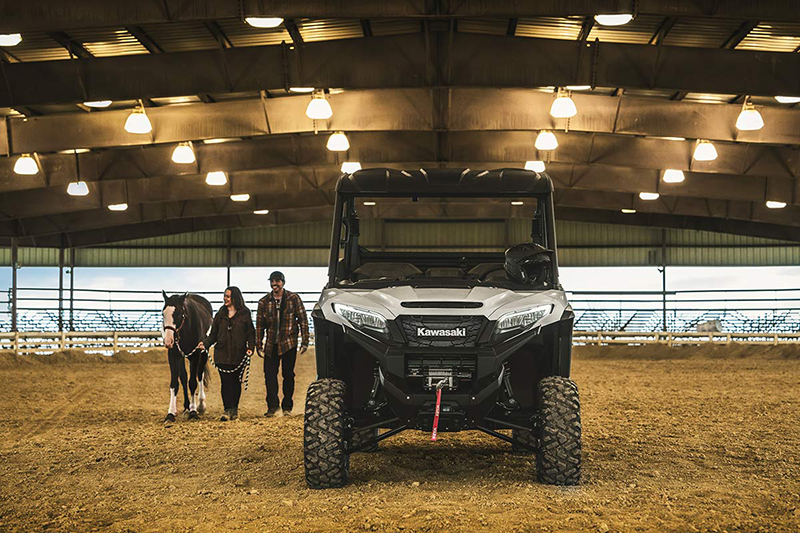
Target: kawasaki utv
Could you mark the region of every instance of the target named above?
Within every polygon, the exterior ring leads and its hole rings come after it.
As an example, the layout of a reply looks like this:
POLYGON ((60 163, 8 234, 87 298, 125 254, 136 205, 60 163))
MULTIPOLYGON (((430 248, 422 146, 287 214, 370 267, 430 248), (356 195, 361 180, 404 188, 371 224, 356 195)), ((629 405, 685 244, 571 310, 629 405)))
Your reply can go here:
POLYGON ((369 169, 343 175, 337 183, 328 282, 312 314, 315 330, 318 379, 309 386, 305 408, 304 451, 305 477, 310 488, 335 488, 347 484, 351 452, 376 451, 379 442, 410 428, 430 433, 435 442, 438 432, 477 430, 511 443, 513 451, 536 453, 536 474, 539 482, 569 486, 579 482, 581 463, 581 427, 578 389, 570 376, 573 312, 558 279, 552 181, 545 173, 512 169, 485 171, 450 169, 423 169, 417 170, 369 169), (440 231, 441 252, 410 245, 388 250, 382 245, 367 247, 369 240, 376 241, 374 224, 360 245, 360 214, 366 226, 378 209, 384 224, 404 218, 418 233, 440 231), (477 252, 474 246, 454 247, 445 242, 448 225, 456 231, 465 218, 473 224, 477 221, 514 223, 517 232, 506 230, 505 241, 515 237, 523 243, 501 242, 477 252))

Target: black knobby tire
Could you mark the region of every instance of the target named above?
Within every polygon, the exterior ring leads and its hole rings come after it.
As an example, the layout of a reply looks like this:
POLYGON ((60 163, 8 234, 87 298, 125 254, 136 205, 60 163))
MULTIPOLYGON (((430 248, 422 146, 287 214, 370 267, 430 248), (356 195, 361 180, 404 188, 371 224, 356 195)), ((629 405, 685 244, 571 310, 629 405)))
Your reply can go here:
MULTIPOLYGON (((533 430, 524 430, 512 429, 512 438, 517 441, 520 441, 527 444, 532 447, 537 447, 537 440, 533 430)), ((515 444, 512 444, 512 452, 524 454, 534 454, 534 449, 515 444)))
POLYGON ((346 434, 345 385, 342 381, 333 379, 323 379, 313 382, 309 387, 306 399, 304 433, 304 456, 305 476, 308 486, 313 489, 320 489, 342 487, 347 483, 349 474, 349 456, 346 452, 346 434))
POLYGON ((544 378, 540 381, 538 389, 540 401, 540 441, 536 459, 538 480, 543 483, 558 485, 576 485, 580 480, 582 455, 580 405, 578 389, 574 381, 568 378, 556 376, 544 378))
MULTIPOLYGON (((354 448, 358 446, 362 443, 375 438, 379 435, 379 429, 377 428, 366 430, 354 430, 351 440, 351 448, 354 448)), ((377 442, 365 448, 357 451, 362 452, 377 452, 379 448, 377 442)))

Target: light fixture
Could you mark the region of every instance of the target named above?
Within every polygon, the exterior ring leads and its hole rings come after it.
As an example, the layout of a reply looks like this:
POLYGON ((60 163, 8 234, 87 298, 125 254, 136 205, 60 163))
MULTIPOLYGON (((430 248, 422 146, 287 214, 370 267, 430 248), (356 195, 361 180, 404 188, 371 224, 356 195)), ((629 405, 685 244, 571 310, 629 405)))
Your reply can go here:
POLYGON ((666 183, 680 183, 686 179, 682 170, 672 169, 666 169, 663 176, 663 181, 666 183))
POLYGON ((34 158, 29 154, 25 153, 20 156, 15 163, 13 171, 17 174, 22 175, 35 175, 40 171, 34 158))
POLYGON ((260 210, 255 210, 254 209, 253 214, 258 215, 266 215, 270 212, 269 211, 268 209, 262 209, 260 210))
POLYGON ((565 87, 568 90, 580 91, 585 90, 589 90, 591 89, 591 85, 569 85, 565 87))
POLYGON ((232 194, 230 197, 231 200, 237 202, 246 202, 250 200, 250 195, 246 193, 242 193, 244 194, 232 194))
POLYGON ((527 170, 538 172, 544 172, 546 167, 544 161, 526 161, 524 168, 527 170))
POLYGON ((67 189, 67 193, 72 196, 85 196, 89 194, 88 185, 83 181, 69 183, 67 189))
POLYGON ((89 149, 81 148, 76 148, 74 149, 62 150, 55 152, 59 154, 71 155, 84 153, 88 153, 90 151, 89 149))
POLYGON ((216 144, 220 143, 231 142, 241 140, 238 138, 213 138, 211 139, 206 139, 202 141, 205 144, 216 144))
POLYGON ((190 164, 196 162, 196 157, 190 142, 180 142, 175 148, 172 154, 172 161, 179 164, 190 164))
POLYGON ((12 34, 0 34, 0 46, 7 47, 12 47, 18 45, 22 41, 22 37, 20 33, 14 33, 12 34))
POLYGON ((95 108, 105 108, 110 106, 113 102, 110 100, 102 100, 98 101, 91 101, 83 102, 83 105, 88 107, 95 108))
POLYGON ((786 104, 791 104, 800 103, 800 97, 794 96, 776 96, 774 97, 779 103, 786 104))
POLYGON ((763 119, 759 112, 757 111, 752 103, 745 99, 742 110, 739 115, 736 122, 736 129, 743 131, 749 131, 760 130, 764 125, 763 119))
POLYGON ((125 211, 129 208, 127 203, 121 203, 119 204, 112 204, 108 205, 108 209, 111 211, 119 212, 121 211, 125 211))
POLYGON ((288 92, 301 93, 311 93, 315 91, 315 88, 311 87, 290 87, 288 92))
POLYGON ((351 174, 362 169, 360 162, 343 162, 341 166, 341 172, 351 174))
POLYGON ((556 137, 552 132, 546 130, 542 130, 538 135, 535 141, 535 148, 539 150, 553 150, 557 148, 558 144, 556 137))
POLYGON ((522 201, 512 201, 511 204, 513 206, 519 206, 524 205, 524 202, 522 201))
POLYGON ((213 186, 221 186, 227 184, 227 177, 225 171, 212 171, 207 174, 206 181, 207 184, 213 186))
POLYGON ((326 145, 327 149, 331 151, 347 151, 350 147, 349 142, 346 136, 343 132, 333 132, 329 138, 326 145))
POLYGON ((375 206, 376 204, 376 202, 372 201, 366 201, 362 203, 364 204, 362 205, 367 206, 375 206))
POLYGON ((137 106, 128 117, 124 127, 127 132, 134 134, 146 134, 152 131, 152 126, 142 106, 137 106))
POLYGON ((656 192, 641 192, 640 191, 639 196, 640 199, 649 201, 658 199, 660 196, 660 194, 656 192))
POLYGON ((599 24, 605 26, 619 26, 624 25, 630 22, 634 18, 632 14, 599 14, 594 16, 595 21, 599 24))
POLYGON ((331 106, 325 97, 324 92, 319 91, 314 93, 311 100, 308 105, 306 111, 306 116, 311 119, 316 120, 328 120, 333 114, 331 106))
POLYGON ((768 200, 767 202, 766 200, 766 207, 772 209, 778 209, 785 208, 787 204, 785 202, 775 201, 768 200))
POLYGON ((650 139, 654 139, 672 141, 684 141, 687 139, 683 137, 669 136, 647 136, 646 138, 650 139))
POLYGON ((557 97, 553 102, 550 111, 551 116, 555 118, 569 118, 575 116, 577 113, 577 109, 573 101, 566 90, 558 89, 557 97))
POLYGON ((635 209, 623 208, 621 210, 622 213, 627 214, 632 214, 636 213, 636 211, 635 209))
POLYGON ((284 19, 275 17, 259 17, 251 16, 245 18, 245 22, 251 26, 258 28, 274 28, 278 26, 282 23, 284 19))
POLYGON ((712 161, 716 159, 718 155, 716 150, 714 146, 710 141, 698 139, 697 144, 693 156, 694 159, 698 161, 712 161))

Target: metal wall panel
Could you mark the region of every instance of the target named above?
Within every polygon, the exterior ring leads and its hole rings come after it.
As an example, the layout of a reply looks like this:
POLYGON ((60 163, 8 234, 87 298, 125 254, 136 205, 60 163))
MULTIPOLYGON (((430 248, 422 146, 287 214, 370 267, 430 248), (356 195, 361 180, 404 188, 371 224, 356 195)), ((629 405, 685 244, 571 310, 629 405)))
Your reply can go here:
MULTIPOLYGON (((361 243, 368 248, 379 249, 384 246, 395 250, 421 248, 446 250, 445 246, 469 247, 475 251, 502 249, 509 244, 524 242, 530 238, 530 222, 526 218, 501 221, 421 224, 371 219, 361 222, 361 243)), ((643 266, 660 264, 662 229, 658 228, 597 224, 563 221, 557 223, 557 235, 560 252, 560 264, 566 266, 643 266)), ((800 245, 767 239, 690 230, 670 229, 663 231, 667 247, 666 261, 669 266, 745 266, 800 265, 800 245)), ((76 249, 76 266, 114 267, 119 266, 226 266, 228 241, 226 231, 208 231, 118 243, 115 247, 76 249)), ((276 264, 302 266, 325 265, 330 238, 330 222, 231 230, 231 262, 233 266, 256 266, 276 264)), ((51 248, 20 248, 20 263, 25 266, 57 266, 58 250, 51 248)), ((0 265, 10 266, 10 248, 0 248, 0 265)))

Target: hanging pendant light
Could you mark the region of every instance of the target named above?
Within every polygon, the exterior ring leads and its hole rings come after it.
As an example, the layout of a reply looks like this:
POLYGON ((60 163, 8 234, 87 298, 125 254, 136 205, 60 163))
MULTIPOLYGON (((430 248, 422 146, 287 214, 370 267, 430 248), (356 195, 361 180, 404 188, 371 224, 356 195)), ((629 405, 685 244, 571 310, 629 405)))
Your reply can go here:
POLYGON ((605 26, 619 26, 624 25, 632 21, 634 17, 632 14, 599 14, 594 16, 595 21, 599 24, 605 26))
POLYGON ((16 161, 13 169, 16 174, 21 175, 35 175, 40 171, 35 160, 31 155, 26 153, 21 155, 16 161))
POLYGON ((332 117, 332 109, 323 92, 319 91, 314 93, 311 100, 308 105, 306 111, 306 116, 311 119, 316 120, 326 120, 332 117))
POLYGON ((172 161, 179 164, 190 164, 196 161, 195 153, 190 142, 182 142, 177 145, 172 154, 172 161))
POLYGON ((698 139, 697 144, 693 156, 694 159, 698 161, 712 161, 716 159, 718 155, 714 145, 710 141, 698 139))
POLYGON ((258 215, 265 215, 269 214, 269 210, 267 209, 261 209, 259 210, 255 210, 254 209, 253 214, 258 215))
POLYGON ((553 132, 546 130, 542 130, 538 135, 535 141, 535 148, 539 150, 555 150, 558 146, 558 142, 556 137, 553 132))
POLYGON ((546 167, 544 161, 526 161, 524 168, 527 170, 538 172, 544 172, 546 167))
POLYGON ((553 102, 550 111, 551 116, 555 118, 569 118, 575 116, 577 113, 577 109, 573 101, 566 90, 562 89, 558 89, 557 97, 553 102))
POLYGON ((205 181, 208 185, 215 186, 221 186, 227 184, 227 177, 225 171, 213 171, 208 173, 205 181))
POLYGON ((760 130, 764 125, 763 119, 759 112, 755 109, 754 105, 746 99, 742 109, 736 121, 736 128, 741 131, 751 131, 760 130))
POLYGON ((69 183, 67 189, 67 193, 72 196, 85 196, 89 194, 88 185, 83 181, 69 183))
POLYGON ((241 193, 243 194, 232 194, 230 197, 231 200, 235 202, 246 202, 250 200, 250 194, 246 193, 241 193))
POLYGON ((137 106, 128 117, 124 127, 127 132, 134 134, 146 134, 151 132, 152 126, 149 119, 145 113, 144 108, 140 106, 137 106))
POLYGON ((639 194, 639 198, 643 200, 650 201, 658 199, 660 196, 660 194, 656 192, 640 192, 639 194))
POLYGON ((279 26, 283 22, 284 18, 274 17, 262 17, 250 16, 245 18, 245 22, 251 26, 257 28, 274 28, 279 26))
POLYGON ((350 147, 349 141, 346 136, 343 132, 334 132, 329 138, 326 145, 327 149, 331 151, 347 151, 350 147))
POLYGON ((634 209, 626 208, 622 208, 621 211, 622 213, 627 214, 632 214, 636 213, 636 210, 634 209))
POLYGON ((663 181, 666 183, 680 183, 684 181, 685 177, 683 171, 675 169, 666 169, 663 176, 663 181))
POLYGON ((290 87, 288 92, 299 93, 313 93, 316 89, 312 87, 290 87))
POLYGON ((786 202, 768 200, 767 202, 766 200, 766 207, 772 209, 778 209, 785 208, 787 204, 786 203, 786 202))
POLYGON ((18 45, 22 41, 22 37, 20 33, 14 33, 12 34, 0 34, 0 46, 7 47, 12 47, 18 45))
POLYGON ((83 102, 83 105, 88 107, 95 108, 105 108, 110 106, 113 102, 110 100, 102 100, 98 101, 91 101, 83 102))
POLYGON ((111 211, 118 212, 125 211, 129 208, 127 203, 121 203, 119 204, 112 204, 108 205, 108 209, 111 211))
POLYGON ((793 104, 800 103, 800 97, 794 96, 774 96, 775 100, 783 104, 793 104))

